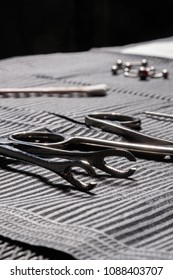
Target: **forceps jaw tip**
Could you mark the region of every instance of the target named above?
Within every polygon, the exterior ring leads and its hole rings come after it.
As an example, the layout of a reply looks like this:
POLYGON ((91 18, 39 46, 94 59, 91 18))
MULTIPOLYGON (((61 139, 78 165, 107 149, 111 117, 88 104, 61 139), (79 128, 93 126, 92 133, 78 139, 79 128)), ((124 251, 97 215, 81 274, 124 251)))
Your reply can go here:
POLYGON ((96 182, 90 182, 86 184, 74 178, 72 173, 71 170, 73 167, 79 167, 85 170, 91 177, 96 175, 94 170, 91 165, 87 162, 82 161, 78 161, 56 162, 44 159, 21 150, 12 146, 11 147, 9 142, 7 142, 4 146, 1 142, 0 147, 0 152, 3 156, 7 156, 8 157, 13 158, 39 166, 51 171, 60 176, 64 179, 69 182, 78 190, 84 191, 88 191, 92 189, 96 186, 96 182))
POLYGON ((77 189, 83 191, 89 191, 96 187, 97 183, 95 181, 91 181, 87 184, 88 183, 83 183, 82 181, 75 178, 72 172, 72 169, 75 167, 79 167, 83 169, 92 177, 96 176, 95 170, 93 168, 88 162, 84 161, 72 161, 65 169, 63 172, 63 177, 69 182, 77 189))
POLYGON ((107 164, 105 160, 107 158, 105 157, 117 156, 121 156, 126 158, 130 161, 136 161, 136 157, 131 153, 129 151, 118 149, 106 149, 108 150, 99 151, 99 152, 96 157, 96 154, 93 159, 95 167, 111 175, 116 178, 126 178, 133 175, 135 173, 136 169, 137 168, 130 168, 126 170, 121 170, 113 167, 107 164))

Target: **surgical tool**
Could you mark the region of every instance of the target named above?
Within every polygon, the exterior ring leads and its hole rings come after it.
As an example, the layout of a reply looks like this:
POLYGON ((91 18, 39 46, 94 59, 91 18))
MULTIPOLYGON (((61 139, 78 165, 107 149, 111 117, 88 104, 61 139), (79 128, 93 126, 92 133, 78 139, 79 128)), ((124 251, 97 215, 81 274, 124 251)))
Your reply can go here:
POLYGON ((110 141, 102 140, 97 140, 97 145, 101 145, 104 141, 104 147, 114 147, 128 150, 136 154, 140 157, 147 156, 153 157, 157 155, 165 158, 166 155, 173 156, 173 142, 155 137, 149 136, 129 128, 136 124, 136 129, 140 129, 140 121, 135 119, 135 118, 115 113, 105 112, 100 112, 91 114, 85 117, 85 121, 86 125, 99 128, 105 131, 113 133, 124 137, 128 139, 132 143, 126 142, 110 141), (118 119, 119 123, 112 123, 109 121, 117 121, 118 119), (129 121, 124 121, 126 116, 127 120, 129 117, 129 121))
MULTIPOLYGON (((128 151, 132 152, 135 156, 142 157, 146 157, 154 158, 159 157, 164 158, 167 156, 173 156, 173 142, 155 137, 150 136, 140 132, 139 131, 141 127, 141 122, 139 118, 134 117, 120 114, 112 112, 100 112, 94 113, 85 116, 85 124, 89 127, 96 127, 108 132, 116 134, 121 136, 128 140, 128 142, 122 141, 114 141, 104 140, 96 138, 86 137, 79 137, 77 136, 66 138, 59 134, 56 134, 56 140, 50 140, 58 143, 49 143, 49 147, 55 147, 61 149, 78 149, 79 145, 84 145, 86 150, 90 146, 95 149, 99 147, 103 149, 110 148, 114 148, 128 151), (59 136, 59 142, 57 141, 59 136)), ((33 135, 20 134, 13 134, 13 139, 34 142, 42 142, 42 145, 46 146, 48 139, 41 136, 37 139, 38 135, 35 136, 35 141, 33 135)))
POLYGON ((96 138, 84 137, 70 137, 66 139, 60 134, 55 134, 56 139, 49 141, 48 142, 47 135, 45 139, 41 134, 38 139, 38 134, 34 136, 32 133, 27 135, 25 132, 22 135, 21 133, 13 134, 13 140, 29 142, 37 142, 42 145, 52 147, 67 149, 77 147, 74 149, 78 149, 79 145, 83 145, 88 146, 90 146, 95 149, 102 148, 113 148, 130 151, 136 156, 141 157, 145 157, 156 158, 164 158, 167 156, 173 156, 173 142, 150 136, 142 133, 138 131, 141 127, 141 123, 140 119, 131 116, 123 115, 112 112, 100 112, 94 113, 85 116, 85 124, 90 127, 96 127, 108 132, 116 134, 122 136, 130 142, 120 141, 114 141, 104 140, 96 138), (113 124, 112 121, 117 121, 113 124), (59 136, 59 142, 57 141, 59 136))
POLYGON ((22 87, 24 88, 18 87, 4 88, 0 88, 0 94, 5 93, 40 93, 45 94, 49 93, 56 94, 61 94, 61 95, 73 93, 87 94, 89 96, 105 96, 108 89, 108 86, 105 84, 96 84, 98 85, 79 86, 74 86, 68 87, 70 86, 58 87, 51 87, 47 86, 37 87, 22 87))
POLYGON ((132 168, 125 170, 120 170, 112 167, 107 164, 105 160, 108 157, 116 156, 120 157, 124 157, 131 161, 136 161, 136 157, 129 152, 121 149, 108 149, 108 147, 100 146, 95 145, 95 139, 87 137, 74 137, 72 136, 66 139, 64 138, 62 134, 58 134, 43 132, 32 131, 28 132, 21 132, 15 133, 10 136, 10 140, 14 142, 19 148, 29 152, 30 153, 38 154, 44 157, 56 157, 67 159, 83 160, 89 162, 91 166, 93 166, 100 170, 104 171, 114 177, 122 178, 126 178, 134 174, 137 168, 132 168))

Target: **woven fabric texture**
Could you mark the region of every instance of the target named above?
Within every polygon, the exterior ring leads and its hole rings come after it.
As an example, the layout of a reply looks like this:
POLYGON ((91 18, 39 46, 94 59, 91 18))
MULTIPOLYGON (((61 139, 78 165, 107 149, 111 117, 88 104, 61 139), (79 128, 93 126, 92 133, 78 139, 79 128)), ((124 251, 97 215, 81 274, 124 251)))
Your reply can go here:
MULTIPOLYGON (((173 186, 172 163, 168 161, 162 161, 138 159, 136 164, 137 170, 131 179, 116 179, 97 170, 97 186, 90 194, 77 191, 61 178, 49 171, 40 167, 1 157, 0 166, 0 235, 9 239, 19 241, 32 246, 40 246, 64 252, 77 259, 173 259, 173 186)), ((80 53, 43 55, 13 58, 0 61, 0 81, 1 87, 8 87, 71 85, 87 85, 107 82, 109 89, 106 97, 88 97, 75 94, 67 96, 32 94, 0 94, 0 127, 1 137, 5 138, 14 132, 34 129, 41 130, 47 128, 57 133, 63 133, 67 135, 74 135, 95 137, 100 139, 123 140, 119 136, 104 132, 98 129, 91 128, 84 126, 84 118, 86 114, 97 111, 116 112, 140 117, 142 121, 142 132, 158 137, 171 140, 173 132, 171 119, 157 118, 148 118, 142 113, 146 110, 171 113, 173 98, 172 94, 173 80, 153 79, 142 81, 135 79, 126 78, 122 75, 112 76, 110 69, 113 63, 119 58, 128 61, 141 60, 141 56, 123 55, 117 52, 116 48, 102 48, 80 53)), ((159 69, 166 68, 173 73, 173 61, 168 59, 148 57, 149 63, 159 69)), ((112 165, 123 169, 129 166, 129 162, 113 157, 108 160, 112 165)), ((82 174, 83 181, 89 181, 88 175, 82 174)), ((81 174, 75 175, 81 179, 81 174)))

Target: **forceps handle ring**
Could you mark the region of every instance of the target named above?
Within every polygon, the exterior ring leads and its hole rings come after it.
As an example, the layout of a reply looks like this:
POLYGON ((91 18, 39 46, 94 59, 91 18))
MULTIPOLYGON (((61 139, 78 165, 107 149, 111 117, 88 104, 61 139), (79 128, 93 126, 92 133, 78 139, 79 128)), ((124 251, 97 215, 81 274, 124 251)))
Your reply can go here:
POLYGON ((103 120, 110 120, 114 121, 114 120, 118 122, 122 125, 129 128, 140 130, 141 126, 141 121, 139 118, 121 114, 112 112, 103 112, 99 113, 100 112, 87 115, 85 118, 85 121, 86 125, 92 125, 93 123, 93 126, 97 123, 99 127, 99 122, 100 124, 100 128, 104 128, 103 127, 103 125, 106 131, 108 129, 108 125, 110 128, 110 124, 107 122, 105 126, 103 120), (102 127, 101 126, 101 124, 103 124, 102 127), (98 121, 100 120, 101 122, 98 121))
MULTIPOLYGON (((117 121, 117 115, 118 114, 110 112, 112 113, 96 113, 90 114, 85 117, 85 121, 86 125, 90 126, 97 127, 105 131, 117 134, 129 139, 131 141, 135 144, 151 145, 162 146, 164 147, 169 146, 173 146, 173 142, 169 141, 170 140, 165 140, 155 137, 149 136, 139 132, 132 129, 126 125, 122 125, 122 121, 120 124, 116 124, 108 122, 109 120, 113 120, 117 121)), ((139 127, 139 124, 136 125, 139 127)))

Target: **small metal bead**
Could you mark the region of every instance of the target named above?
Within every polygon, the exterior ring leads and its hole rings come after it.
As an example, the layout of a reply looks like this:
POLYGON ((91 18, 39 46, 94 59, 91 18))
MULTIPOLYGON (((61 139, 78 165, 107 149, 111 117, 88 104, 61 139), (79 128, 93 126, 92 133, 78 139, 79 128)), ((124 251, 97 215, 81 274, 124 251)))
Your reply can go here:
POLYGON ((125 67, 124 70, 124 72, 129 72, 131 70, 127 67, 125 67))
POLYGON ((130 70, 132 66, 133 65, 129 62, 126 62, 125 64, 125 68, 128 68, 130 70))
POLYGON ((169 74, 168 70, 167 69, 163 69, 162 72, 163 78, 166 79, 168 78, 169 74))
POLYGON ((155 70, 156 70, 154 66, 150 66, 150 68, 149 66, 150 72, 155 72, 155 70))
POLYGON ((111 69, 113 75, 117 75, 118 73, 118 67, 115 65, 113 65, 111 69))
POLYGON ((147 68, 142 66, 139 68, 138 75, 141 80, 146 80, 149 75, 149 72, 147 68))
POLYGON ((123 67, 123 61, 120 59, 118 59, 116 63, 116 64, 118 68, 118 69, 122 69, 123 67))
POLYGON ((141 66, 146 67, 148 66, 148 61, 146 59, 142 59, 141 64, 141 66))

